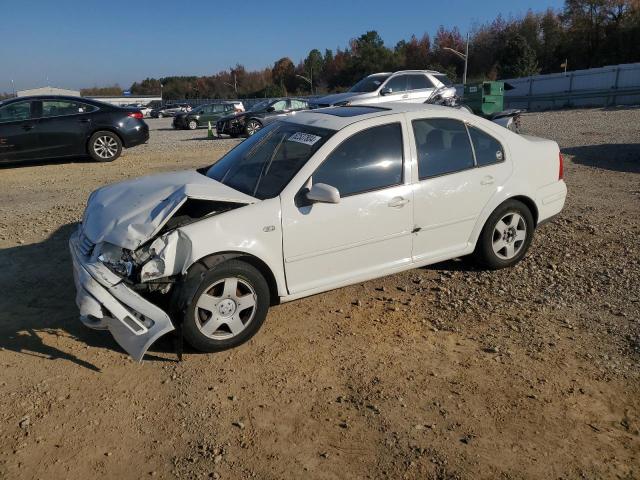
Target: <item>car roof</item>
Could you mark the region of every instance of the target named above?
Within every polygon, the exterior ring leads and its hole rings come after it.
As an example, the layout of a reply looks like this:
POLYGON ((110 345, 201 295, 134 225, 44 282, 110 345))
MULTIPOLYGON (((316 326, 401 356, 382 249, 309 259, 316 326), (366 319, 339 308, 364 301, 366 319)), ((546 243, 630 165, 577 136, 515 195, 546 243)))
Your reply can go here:
POLYGON ((335 130, 341 130, 347 126, 355 123, 373 118, 396 114, 422 111, 431 116, 446 114, 446 116, 456 117, 458 113, 463 115, 466 111, 437 105, 404 103, 383 103, 385 104, 367 105, 361 105, 321 108, 313 110, 301 111, 283 118, 283 122, 314 126, 335 130), (345 112, 346 109, 358 109, 358 114, 354 115, 350 115, 345 112))

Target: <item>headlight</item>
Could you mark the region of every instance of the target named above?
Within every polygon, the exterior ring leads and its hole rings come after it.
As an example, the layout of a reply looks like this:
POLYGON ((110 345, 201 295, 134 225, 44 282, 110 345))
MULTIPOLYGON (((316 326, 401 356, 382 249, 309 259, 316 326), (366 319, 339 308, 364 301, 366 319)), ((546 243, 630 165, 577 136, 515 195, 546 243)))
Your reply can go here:
POLYGON ((130 277, 134 269, 134 263, 130 251, 108 243, 103 243, 101 247, 101 251, 98 259, 113 272, 120 276, 126 277, 130 277))
POLYGON ((160 278, 164 276, 165 268, 165 264, 163 260, 157 257, 154 257, 142 266, 140 273, 141 282, 144 282, 160 278))

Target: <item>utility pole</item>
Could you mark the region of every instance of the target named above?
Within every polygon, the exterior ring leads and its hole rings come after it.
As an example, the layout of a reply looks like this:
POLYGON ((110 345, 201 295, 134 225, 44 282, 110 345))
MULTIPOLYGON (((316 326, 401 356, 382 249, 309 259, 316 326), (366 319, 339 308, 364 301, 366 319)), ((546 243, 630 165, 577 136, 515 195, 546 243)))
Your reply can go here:
POLYGON ((236 99, 238 95, 237 92, 237 77, 235 71, 233 71, 233 84, 226 82, 224 82, 224 84, 233 88, 234 90, 235 95, 236 99))
POLYGON ((446 50, 454 54, 463 60, 464 60, 463 84, 466 84, 468 67, 469 45, 469 33, 467 33, 466 40, 465 54, 449 47, 443 47, 443 50, 446 50))
POLYGON ((11 80, 13 95, 15 98, 17 95, 17 93, 15 87, 14 81, 12 78, 11 80))
POLYGON ((296 74, 296 77, 300 78, 309 83, 310 87, 311 95, 315 94, 314 93, 313 86, 313 69, 311 65, 310 67, 310 76, 308 77, 296 74))

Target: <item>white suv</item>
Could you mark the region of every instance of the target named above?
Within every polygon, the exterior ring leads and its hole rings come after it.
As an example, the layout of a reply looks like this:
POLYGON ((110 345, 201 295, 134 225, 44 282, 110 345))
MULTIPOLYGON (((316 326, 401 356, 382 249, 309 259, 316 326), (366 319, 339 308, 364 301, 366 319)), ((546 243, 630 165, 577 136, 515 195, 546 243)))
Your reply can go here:
POLYGON ((449 87, 456 93, 452 83, 446 75, 436 71, 428 70, 407 70, 390 73, 378 73, 367 76, 354 85, 348 92, 329 95, 309 100, 310 108, 319 108, 333 106, 364 105, 394 102, 411 103, 424 103, 436 88, 449 87))
POLYGON ((120 345, 138 361, 157 338, 181 324, 186 341, 201 351, 215 351, 237 346, 252 337, 264 322, 269 306, 366 280, 473 253, 488 268, 509 267, 521 260, 530 246, 536 226, 562 211, 567 192, 558 145, 553 141, 519 135, 463 110, 429 105, 392 104, 380 106, 337 107, 300 112, 263 128, 212 165, 203 169, 154 175, 107 186, 91 194, 79 229, 70 240, 81 320, 90 328, 109 329, 120 345))

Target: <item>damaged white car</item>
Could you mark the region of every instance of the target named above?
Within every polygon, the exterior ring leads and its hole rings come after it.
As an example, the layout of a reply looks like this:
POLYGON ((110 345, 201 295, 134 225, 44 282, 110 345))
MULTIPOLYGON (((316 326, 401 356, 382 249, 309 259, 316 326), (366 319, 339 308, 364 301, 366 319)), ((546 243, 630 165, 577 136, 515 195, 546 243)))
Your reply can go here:
POLYGON ((271 305, 397 272, 473 253, 490 269, 510 266, 521 260, 530 246, 535 228, 561 211, 567 192, 562 173, 562 159, 556 142, 515 134, 491 122, 461 110, 428 105, 390 104, 383 106, 335 107, 305 112, 268 126, 243 142, 210 167, 199 170, 155 175, 100 188, 91 195, 80 227, 70 240, 81 320, 91 328, 108 329, 124 349, 138 361, 156 339, 180 325, 188 343, 199 350, 212 352, 236 346, 251 338, 261 326, 271 305))

